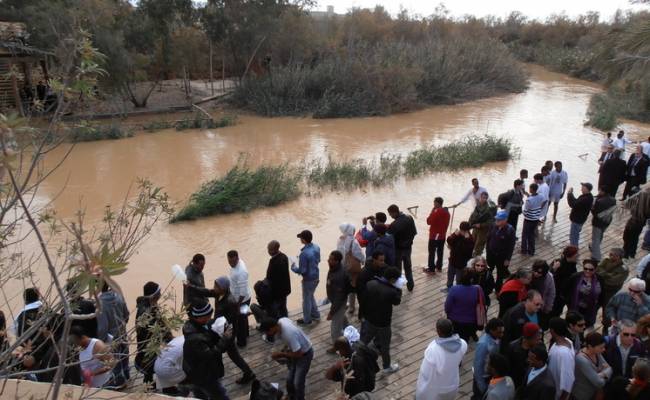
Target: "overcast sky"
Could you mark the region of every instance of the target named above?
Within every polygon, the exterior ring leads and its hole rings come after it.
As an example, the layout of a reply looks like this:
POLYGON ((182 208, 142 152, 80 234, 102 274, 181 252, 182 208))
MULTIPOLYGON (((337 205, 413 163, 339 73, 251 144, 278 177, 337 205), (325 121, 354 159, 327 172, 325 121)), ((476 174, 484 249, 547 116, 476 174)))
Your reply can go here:
MULTIPOLYGON (((487 15, 505 16, 514 10, 520 11, 527 16, 532 18, 543 19, 552 14, 565 12, 568 16, 575 16, 590 11, 598 11, 604 19, 611 17, 618 8, 625 9, 641 9, 647 7, 630 4, 629 0, 483 0, 448 0, 443 2, 450 11, 452 15, 457 17, 470 14, 480 17, 487 15)), ((336 13, 346 13, 351 7, 373 8, 376 4, 380 4, 393 14, 399 13, 400 7, 407 9, 412 14, 418 14, 422 16, 430 16, 440 2, 436 0, 318 0, 317 10, 325 10, 328 5, 334 5, 336 13)))

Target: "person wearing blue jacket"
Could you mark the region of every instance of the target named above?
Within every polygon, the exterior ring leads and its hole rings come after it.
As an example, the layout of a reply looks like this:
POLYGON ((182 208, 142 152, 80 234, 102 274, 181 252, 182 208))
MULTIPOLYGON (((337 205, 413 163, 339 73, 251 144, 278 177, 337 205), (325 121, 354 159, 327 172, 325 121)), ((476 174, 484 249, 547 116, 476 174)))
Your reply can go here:
POLYGON ((297 323, 301 325, 310 325, 313 320, 320 321, 320 315, 314 294, 319 282, 319 270, 318 265, 320 262, 320 247, 312 242, 313 236, 309 230, 304 230, 297 235, 304 247, 300 251, 298 266, 292 265, 291 270, 296 273, 302 276, 302 298, 303 318, 298 319, 297 323))
POLYGON ((490 375, 487 371, 487 361, 490 354, 499 353, 500 341, 504 334, 505 325, 501 319, 495 318, 488 321, 484 334, 480 338, 476 346, 473 364, 473 393, 472 400, 481 400, 488 388, 489 379, 490 375))

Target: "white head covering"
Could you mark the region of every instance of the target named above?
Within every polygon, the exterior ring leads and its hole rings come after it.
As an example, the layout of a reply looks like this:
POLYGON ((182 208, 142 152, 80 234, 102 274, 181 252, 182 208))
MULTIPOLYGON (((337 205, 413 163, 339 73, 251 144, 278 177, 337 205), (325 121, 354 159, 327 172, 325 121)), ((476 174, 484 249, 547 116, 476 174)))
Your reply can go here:
POLYGON ((356 258, 362 263, 365 261, 365 254, 358 243, 354 237, 355 231, 354 225, 347 223, 343 223, 338 226, 342 234, 339 238, 337 245, 337 250, 342 253, 344 258, 351 248, 353 256, 356 258))
POLYGON ((628 287, 637 290, 644 292, 646 288, 646 283, 644 280, 637 278, 632 278, 629 283, 628 287))
POLYGON ((345 328, 343 332, 343 335, 347 340, 350 345, 359 341, 360 339, 360 335, 358 331, 354 326, 350 325, 345 328))

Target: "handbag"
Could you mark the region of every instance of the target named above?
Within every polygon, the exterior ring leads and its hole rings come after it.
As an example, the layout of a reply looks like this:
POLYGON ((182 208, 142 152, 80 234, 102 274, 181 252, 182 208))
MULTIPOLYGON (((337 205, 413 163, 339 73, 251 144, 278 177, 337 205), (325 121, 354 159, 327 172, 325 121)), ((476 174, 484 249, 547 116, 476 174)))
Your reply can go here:
POLYGON ((356 282, 359 275, 361 271, 361 264, 360 260, 355 257, 352 252, 352 247, 355 242, 351 241, 349 250, 345 253, 344 265, 349 276, 352 287, 356 287, 356 282))
POLYGON ((483 292, 480 286, 477 285, 478 295, 478 303, 476 306, 476 311, 477 325, 481 331, 485 326, 487 321, 486 309, 484 302, 483 292))

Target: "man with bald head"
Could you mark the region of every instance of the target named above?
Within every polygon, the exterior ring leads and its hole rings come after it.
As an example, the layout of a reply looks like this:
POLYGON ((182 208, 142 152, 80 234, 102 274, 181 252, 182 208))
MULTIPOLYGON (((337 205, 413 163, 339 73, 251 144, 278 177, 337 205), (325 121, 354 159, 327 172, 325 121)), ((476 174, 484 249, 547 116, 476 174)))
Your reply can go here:
POLYGON ((268 253, 271 257, 267 268, 266 277, 271 290, 271 302, 270 309, 266 311, 272 316, 276 318, 286 317, 288 313, 287 308, 287 298, 291 291, 289 272, 289 261, 287 256, 280 251, 280 242, 273 240, 267 244, 268 253))

